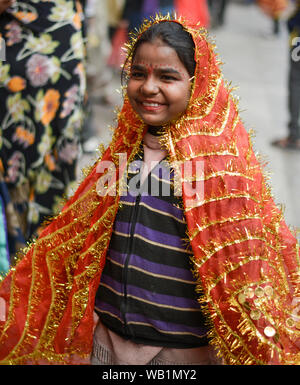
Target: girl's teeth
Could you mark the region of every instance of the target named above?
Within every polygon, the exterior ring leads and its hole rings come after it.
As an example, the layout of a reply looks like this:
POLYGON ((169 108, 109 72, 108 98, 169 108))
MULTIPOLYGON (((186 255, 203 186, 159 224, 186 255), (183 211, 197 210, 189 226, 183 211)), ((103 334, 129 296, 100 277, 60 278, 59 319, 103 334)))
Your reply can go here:
POLYGON ((150 103, 144 102, 143 105, 148 106, 152 106, 156 107, 160 105, 157 103, 150 103))

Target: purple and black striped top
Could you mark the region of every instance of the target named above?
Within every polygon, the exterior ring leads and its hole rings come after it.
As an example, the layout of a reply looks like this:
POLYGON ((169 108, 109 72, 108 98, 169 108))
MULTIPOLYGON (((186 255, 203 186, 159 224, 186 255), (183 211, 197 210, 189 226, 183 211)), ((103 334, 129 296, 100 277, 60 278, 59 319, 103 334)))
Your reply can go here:
POLYGON ((121 197, 122 208, 118 211, 104 269, 95 302, 95 309, 106 326, 118 334, 137 343, 178 348, 186 348, 207 345, 207 327, 197 299, 195 288, 196 284, 191 269, 191 259, 192 253, 183 238, 186 238, 186 224, 179 197, 175 197, 172 180, 173 172, 166 161, 162 161, 152 171, 141 187, 139 183, 140 162, 135 162, 128 172, 128 194, 121 197))

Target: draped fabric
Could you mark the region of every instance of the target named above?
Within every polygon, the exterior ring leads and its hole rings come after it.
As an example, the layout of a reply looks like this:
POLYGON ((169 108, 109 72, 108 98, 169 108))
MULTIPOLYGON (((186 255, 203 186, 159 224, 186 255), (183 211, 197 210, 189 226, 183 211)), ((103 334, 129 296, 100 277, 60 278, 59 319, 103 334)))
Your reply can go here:
POLYGON ((288 5, 288 1, 286 0, 257 0, 259 7, 267 14, 273 18, 277 18, 281 16, 282 12, 284 12, 286 9, 288 5))
MULTIPOLYGON (((299 245, 285 223, 281 212, 274 203, 260 165, 254 154, 250 138, 243 125, 231 90, 223 78, 214 49, 203 29, 188 24, 178 19, 192 35, 196 46, 195 57, 197 64, 189 107, 182 117, 166 126, 162 141, 169 151, 169 160, 177 171, 177 188, 182 190, 185 215, 188 227, 188 235, 193 251, 193 270, 197 277, 199 300, 199 306, 203 306, 209 321, 211 343, 216 345, 227 364, 299 364, 299 320, 297 302, 299 295, 299 245)), ((118 116, 118 124, 111 143, 100 159, 94 164, 72 198, 66 203, 62 212, 45 228, 36 242, 29 246, 27 252, 1 283, 0 290, 1 309, 0 320, 0 358, 2 363, 18 364, 67 363, 88 363, 92 345, 94 300, 104 265, 115 216, 119 206, 119 196, 127 166, 138 152, 146 128, 129 104, 125 89, 124 104, 118 116)), ((140 34, 153 23, 164 22, 168 17, 147 22, 141 27, 140 34)), ((129 67, 135 38, 128 47, 129 67)))

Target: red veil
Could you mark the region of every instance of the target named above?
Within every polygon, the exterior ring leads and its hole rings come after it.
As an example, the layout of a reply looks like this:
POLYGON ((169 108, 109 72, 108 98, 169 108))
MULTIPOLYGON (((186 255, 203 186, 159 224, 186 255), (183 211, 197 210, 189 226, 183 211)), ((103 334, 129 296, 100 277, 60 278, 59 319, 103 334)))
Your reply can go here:
MULTIPOLYGON (((192 35, 196 46, 195 57, 197 64, 190 103, 184 116, 167 126, 163 139, 171 159, 180 171, 180 181, 189 237, 193 251, 194 271, 198 278, 199 305, 205 310, 211 329, 211 340, 218 348, 227 364, 299 364, 299 317, 297 313, 297 299, 299 295, 299 245, 285 223, 280 210, 275 206, 258 161, 255 157, 249 136, 243 126, 233 97, 223 79, 213 47, 203 29, 187 25, 178 19, 192 35), (190 198, 188 193, 190 185, 200 181, 204 186, 204 193, 190 198), (189 174, 183 173, 185 161, 193 165, 189 174), (201 162, 203 171, 201 175, 195 173, 196 162, 201 162)), ((112 142, 101 158, 95 164, 72 198, 67 202, 63 210, 44 230, 2 282, 0 286, 0 359, 3 364, 88 363, 92 345, 94 299, 101 275, 116 213, 119 206, 118 191, 126 162, 119 154, 126 154, 129 163, 138 150, 146 129, 131 107, 126 96, 112 142)), ((140 34, 153 23, 162 22, 168 18, 158 18, 143 25, 140 34)), ((129 48, 129 66, 133 40, 129 48)))

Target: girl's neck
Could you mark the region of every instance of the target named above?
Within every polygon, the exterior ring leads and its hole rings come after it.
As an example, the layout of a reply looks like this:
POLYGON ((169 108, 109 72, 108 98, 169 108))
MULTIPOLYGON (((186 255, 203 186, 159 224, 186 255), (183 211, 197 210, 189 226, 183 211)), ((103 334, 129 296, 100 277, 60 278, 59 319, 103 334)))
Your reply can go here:
POLYGON ((149 131, 144 135, 143 141, 144 153, 144 165, 141 178, 141 183, 143 183, 146 177, 155 165, 165 158, 167 155, 167 151, 165 147, 161 145, 159 136, 152 135, 149 131))
POLYGON ((154 136, 161 136, 162 134, 163 128, 160 126, 148 126, 148 130, 147 132, 154 136))
POLYGON ((165 151, 160 141, 160 137, 157 135, 153 135, 148 129, 148 132, 144 135, 143 142, 144 146, 145 146, 152 150, 161 151, 165 151))

